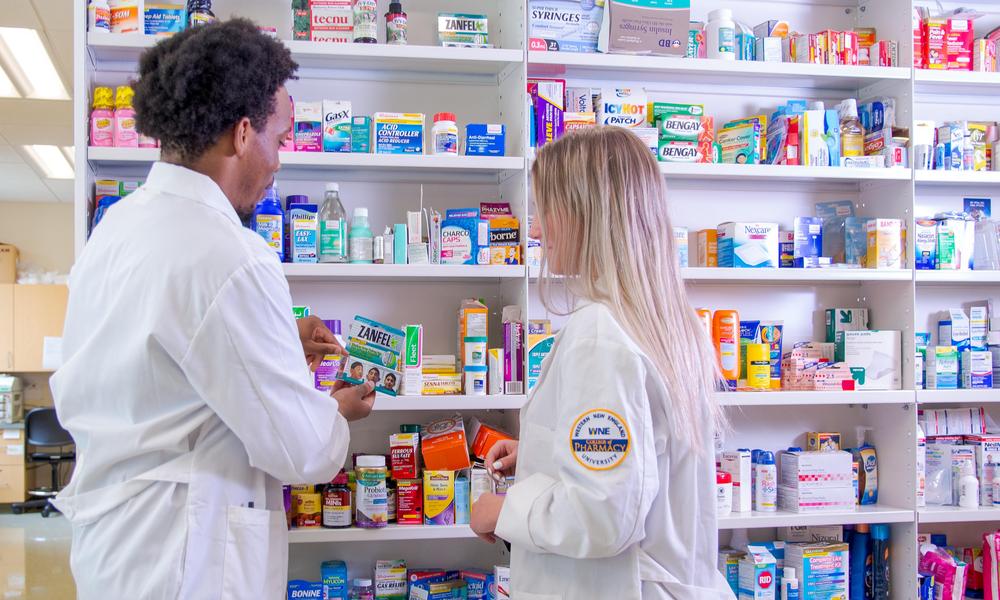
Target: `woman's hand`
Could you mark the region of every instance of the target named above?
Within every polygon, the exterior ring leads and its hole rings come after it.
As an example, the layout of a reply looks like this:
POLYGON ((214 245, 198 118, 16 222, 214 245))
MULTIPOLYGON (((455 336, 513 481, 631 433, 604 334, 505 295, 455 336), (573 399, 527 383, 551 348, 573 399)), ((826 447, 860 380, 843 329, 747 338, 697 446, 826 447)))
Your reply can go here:
POLYGON ((487 470, 495 480, 500 480, 508 476, 512 476, 515 474, 518 448, 518 440, 501 440, 492 446, 488 452, 484 460, 487 470))
POLYGON ((496 543, 496 537, 494 533, 504 501, 504 497, 494 494, 488 493, 481 496, 471 507, 471 521, 470 525, 472 529, 480 538, 491 543, 496 543))
POLYGON ((315 372, 325 355, 343 355, 344 351, 341 347, 332 333, 317 316, 310 316, 295 320, 306 359, 309 364, 311 371, 315 372))

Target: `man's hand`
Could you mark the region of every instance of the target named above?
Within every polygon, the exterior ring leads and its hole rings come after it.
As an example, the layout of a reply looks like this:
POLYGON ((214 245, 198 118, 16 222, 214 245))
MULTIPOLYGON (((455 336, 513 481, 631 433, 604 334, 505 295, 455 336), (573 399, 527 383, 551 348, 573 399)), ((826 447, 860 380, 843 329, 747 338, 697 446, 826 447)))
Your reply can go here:
POLYGON ((353 386, 341 380, 337 380, 333 386, 332 397, 338 401, 340 414, 348 421, 354 421, 368 417, 373 407, 375 398, 374 383, 367 381, 360 385, 353 386))
POLYGON ((324 356, 331 354, 344 355, 344 350, 337 342, 333 334, 317 316, 310 316, 296 320, 300 338, 306 358, 311 371, 315 372, 324 356))

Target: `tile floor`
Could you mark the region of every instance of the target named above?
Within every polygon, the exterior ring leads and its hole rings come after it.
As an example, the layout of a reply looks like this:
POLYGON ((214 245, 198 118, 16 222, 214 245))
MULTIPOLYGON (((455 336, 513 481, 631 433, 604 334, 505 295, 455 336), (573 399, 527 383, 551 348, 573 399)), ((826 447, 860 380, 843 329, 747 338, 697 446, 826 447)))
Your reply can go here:
POLYGON ((76 592, 69 566, 69 554, 71 539, 71 529, 67 520, 57 514, 44 519, 36 512, 20 515, 11 514, 8 507, 0 507, 0 598, 6 599, 69 600, 75 598, 76 592))

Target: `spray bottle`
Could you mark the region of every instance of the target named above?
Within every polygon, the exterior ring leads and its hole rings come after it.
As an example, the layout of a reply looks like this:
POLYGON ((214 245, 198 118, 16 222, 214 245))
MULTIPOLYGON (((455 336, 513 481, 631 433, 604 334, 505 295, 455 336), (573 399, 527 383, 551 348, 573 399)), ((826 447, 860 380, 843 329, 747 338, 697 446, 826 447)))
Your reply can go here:
POLYGON ((775 512, 777 508, 777 472, 773 453, 769 451, 762 451, 759 456, 757 465, 755 469, 756 473, 754 490, 755 502, 754 509, 759 512, 775 512))
POLYGON ((873 505, 877 503, 878 497, 878 462, 875 448, 868 441, 866 433, 873 429, 869 427, 856 427, 858 446, 853 452, 854 459, 858 461, 859 467, 859 504, 864 505, 873 505))
POLYGON ((869 524, 857 524, 849 539, 849 600, 865 600, 865 573, 871 549, 870 545, 869 524))
POLYGON ((866 599, 875 600, 889 600, 889 560, 890 556, 889 533, 889 526, 883 524, 871 525, 871 552, 867 562, 866 577, 866 599))
POLYGON ((799 583, 796 574, 795 568, 791 567, 785 567, 783 573, 781 588, 781 600, 800 600, 799 583))
POLYGON ((739 376, 740 364, 740 348, 739 339, 740 325, 738 312, 734 310, 716 310, 713 316, 713 340, 723 377, 731 390, 735 390, 739 376))

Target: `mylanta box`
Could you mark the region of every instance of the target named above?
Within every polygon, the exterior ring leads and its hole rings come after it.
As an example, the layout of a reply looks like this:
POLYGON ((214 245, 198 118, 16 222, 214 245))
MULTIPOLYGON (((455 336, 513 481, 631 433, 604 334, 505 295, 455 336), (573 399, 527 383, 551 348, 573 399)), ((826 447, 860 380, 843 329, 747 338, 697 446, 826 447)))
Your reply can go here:
POLYGON ((424 129, 425 115, 420 113, 398 113, 380 112, 373 115, 375 150, 375 154, 424 154, 424 129))
POLYGON ((744 223, 728 222, 719 225, 717 229, 718 243, 718 267, 755 268, 778 268, 779 262, 778 226, 774 223, 744 223))
POLYGON ((748 552, 739 562, 739 600, 776 600, 777 584, 776 586, 777 572, 776 558, 767 551, 758 547, 754 551, 748 552))
POLYGON ((901 390, 901 332, 897 330, 874 330, 872 331, 844 331, 838 339, 838 356, 843 356, 843 361, 848 365, 855 380, 857 389, 864 390, 901 390))

